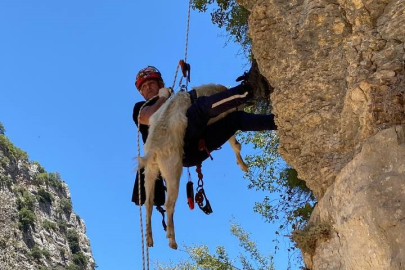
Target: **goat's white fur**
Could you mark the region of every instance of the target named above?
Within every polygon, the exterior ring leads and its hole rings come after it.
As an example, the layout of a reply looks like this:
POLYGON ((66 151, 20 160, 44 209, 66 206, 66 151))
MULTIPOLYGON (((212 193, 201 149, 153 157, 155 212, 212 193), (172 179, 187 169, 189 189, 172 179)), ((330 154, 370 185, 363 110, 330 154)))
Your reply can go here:
MULTIPOLYGON (((186 112, 191 104, 189 93, 179 92, 172 99, 165 102, 159 110, 154 113, 150 119, 150 124, 148 138, 144 146, 144 150, 145 156, 139 158, 139 168, 145 168, 145 181, 146 199, 145 203, 146 211, 146 231, 147 245, 152 248, 153 242, 151 223, 151 218, 153 206, 155 182, 160 172, 166 183, 167 193, 165 205, 167 213, 167 238, 169 238, 169 246, 174 249, 177 249, 177 244, 175 240, 175 235, 173 217, 175 204, 178 196, 179 186, 182 170, 183 148, 185 131, 187 126, 187 121, 186 112)), ((210 84, 194 88, 197 92, 197 96, 207 96, 221 91, 226 90, 226 86, 210 84)), ((241 146, 237 141, 234 135, 228 141, 231 145, 234 152, 237 158, 237 162, 243 171, 247 171, 247 166, 240 155, 241 146)), ((226 113, 210 120, 210 124, 224 117, 226 113)))

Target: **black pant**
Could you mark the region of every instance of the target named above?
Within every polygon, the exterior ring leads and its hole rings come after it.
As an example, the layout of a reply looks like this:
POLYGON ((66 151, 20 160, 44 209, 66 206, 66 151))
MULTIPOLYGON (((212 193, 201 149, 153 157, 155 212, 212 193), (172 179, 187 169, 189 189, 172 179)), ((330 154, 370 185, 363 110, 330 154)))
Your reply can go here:
POLYGON ((200 139, 204 139, 206 147, 210 152, 221 147, 237 130, 248 131, 277 130, 277 127, 274 122, 274 115, 260 115, 252 114, 240 111, 236 111, 229 114, 224 118, 208 126, 206 125, 210 119, 222 113, 245 103, 251 98, 249 86, 241 85, 230 89, 210 96, 197 98, 187 111, 188 123, 186 130, 184 143, 185 143, 184 149, 183 166, 188 167, 195 166, 199 164, 208 157, 208 152, 198 150, 198 146, 200 139))

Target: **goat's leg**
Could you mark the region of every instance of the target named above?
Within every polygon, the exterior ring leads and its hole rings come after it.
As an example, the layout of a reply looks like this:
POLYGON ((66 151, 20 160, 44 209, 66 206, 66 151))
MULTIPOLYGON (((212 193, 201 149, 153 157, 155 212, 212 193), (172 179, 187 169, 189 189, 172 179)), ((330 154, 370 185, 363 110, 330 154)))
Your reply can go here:
POLYGON ((166 182, 167 194, 165 205, 166 210, 167 214, 167 238, 169 238, 169 246, 174 249, 177 249, 177 244, 175 239, 174 218, 173 220, 175 204, 178 196, 180 179, 182 171, 182 161, 179 157, 182 155, 179 153, 173 152, 170 157, 158 161, 161 171, 162 175, 166 182))
POLYGON ((157 178, 158 174, 158 170, 157 166, 155 164, 145 167, 145 183, 146 199, 145 203, 146 213, 146 235, 147 243, 148 247, 153 247, 153 239, 152 234, 151 219, 153 207, 154 199, 155 182, 157 178))
POLYGON ((177 249, 177 244, 175 239, 174 220, 174 210, 176 201, 178 196, 179 186, 180 179, 172 179, 166 178, 167 196, 165 206, 167 213, 167 221, 168 219, 167 228, 167 237, 169 240, 169 246, 174 249, 177 249))
POLYGON ((242 171, 246 172, 248 171, 248 167, 246 163, 244 161, 240 154, 241 149, 241 145, 236 139, 235 135, 232 136, 232 137, 228 139, 228 141, 232 148, 235 154, 237 162, 242 171))

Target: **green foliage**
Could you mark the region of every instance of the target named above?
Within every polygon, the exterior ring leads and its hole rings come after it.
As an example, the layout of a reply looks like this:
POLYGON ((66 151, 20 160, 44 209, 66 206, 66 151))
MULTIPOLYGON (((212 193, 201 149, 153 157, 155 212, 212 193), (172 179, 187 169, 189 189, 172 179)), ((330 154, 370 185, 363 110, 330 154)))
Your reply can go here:
POLYGON ((78 253, 73 254, 73 260, 74 264, 78 266, 82 269, 85 269, 87 265, 88 261, 87 257, 81 252, 76 252, 78 253))
POLYGON ((49 175, 45 172, 44 172, 37 174, 35 180, 36 184, 39 185, 43 185, 47 182, 48 176, 49 175))
POLYGON ((58 250, 62 259, 64 260, 65 259, 65 255, 66 253, 65 249, 61 248, 58 248, 58 250))
POLYGON ((315 201, 315 197, 307 187, 304 181, 298 178, 295 170, 284 163, 278 152, 279 139, 275 132, 269 131, 262 132, 249 132, 242 134, 238 134, 238 138, 241 142, 251 144, 257 152, 246 157, 245 160, 249 167, 249 171, 245 176, 249 181, 248 188, 271 193, 264 197, 263 201, 255 204, 254 211, 261 214, 268 223, 281 222, 280 229, 286 229, 292 226, 293 228, 299 226, 308 221, 309 216, 315 201))
POLYGON ((67 231, 67 238, 69 246, 70 249, 73 255, 73 259, 74 265, 78 267, 79 268, 74 268, 74 266, 70 266, 73 267, 70 269, 86 269, 87 263, 88 265, 88 260, 86 256, 85 256, 83 252, 81 252, 79 241, 79 237, 78 232, 72 229, 67 231))
POLYGON ((77 231, 73 230, 68 230, 67 234, 67 238, 70 249, 73 254, 80 252, 79 237, 77 231))
POLYGON ((77 265, 73 264, 69 264, 66 268, 66 270, 82 270, 82 268, 77 265))
POLYGON ((4 135, 6 130, 5 129, 4 125, 0 122, 0 135, 4 135))
POLYGON ((48 231, 55 231, 57 230, 57 226, 56 223, 52 222, 48 220, 44 220, 42 224, 43 228, 48 231))
MULTIPOLYGON (((271 270, 275 268, 272 261, 272 257, 267 256, 263 256, 259 251, 255 242, 250 239, 250 234, 243 229, 240 225, 231 222, 231 233, 238 238, 239 244, 245 251, 247 253, 258 268, 256 269, 263 270, 271 270)), ((250 260, 245 255, 241 255, 241 261, 244 269, 254 269, 250 260)))
POLYGON ((42 251, 42 255, 45 256, 46 259, 50 259, 50 252, 48 250, 44 249, 42 251))
POLYGON ((332 228, 330 224, 324 222, 320 222, 322 223, 308 224, 302 229, 293 231, 292 240, 296 242, 297 247, 301 249, 304 252, 308 254, 313 255, 315 251, 317 241, 323 241, 331 238, 331 234, 332 228))
POLYGON ((33 161, 32 163, 37 166, 37 169, 39 173, 43 173, 46 172, 44 168, 45 167, 41 167, 43 166, 37 161, 33 161))
POLYGON ((5 155, 9 158, 14 158, 17 160, 27 160, 28 162, 28 156, 26 152, 13 145, 6 136, 2 134, 0 134, 0 147, 1 145, 5 152, 5 155))
POLYGON ((7 169, 10 163, 10 159, 6 156, 2 156, 0 160, 0 166, 1 166, 5 169, 7 169))
POLYGON ((67 225, 66 221, 65 221, 61 219, 57 221, 57 225, 59 229, 60 232, 65 233, 67 232, 67 225))
POLYGON ((36 179, 35 180, 38 186, 39 185, 45 185, 53 187, 57 190, 62 191, 64 191, 64 186, 62 182, 60 174, 56 172, 57 173, 48 173, 41 167, 43 169, 39 169, 39 171, 43 171, 36 175, 36 179))
POLYGON ((25 232, 29 229, 29 227, 34 225, 37 218, 34 212, 26 208, 21 208, 23 209, 19 210, 19 229, 25 232))
POLYGON ((25 208, 32 211, 35 209, 35 204, 36 200, 35 200, 34 196, 31 195, 30 192, 23 187, 19 186, 17 186, 14 188, 14 192, 17 196, 17 202, 18 210, 20 210, 23 208, 25 208))
MULTIPOLYGON (((254 211, 261 214, 267 222, 281 222, 280 230, 290 228, 295 229, 304 226, 308 221, 313 209, 315 202, 315 198, 312 192, 306 187, 305 182, 298 178, 295 170, 287 166, 279 175, 279 178, 264 178, 261 183, 260 190, 267 190, 278 195, 278 199, 273 199, 269 196, 265 196, 263 201, 255 204, 254 211)), ((258 186, 254 181, 250 181, 257 187, 258 186)))
POLYGON ((53 198, 51 194, 44 189, 42 188, 41 187, 38 191, 37 196, 37 200, 40 202, 45 203, 52 204, 53 198))
POLYGON ((64 189, 63 188, 63 187, 60 174, 57 172, 53 173, 48 173, 48 175, 47 184, 60 190, 64 189))
POLYGON ((71 214, 73 208, 72 205, 71 201, 68 199, 64 198, 60 200, 60 204, 59 207, 61 211, 68 215, 70 215, 70 212, 71 214))
MULTIPOLYGON (((207 246, 205 245, 199 245, 201 246, 186 247, 186 251, 189 256, 189 260, 183 261, 176 264, 164 264, 158 261, 156 269, 161 270, 204 270, 208 269, 229 270, 241 269, 234 266, 237 262, 236 260, 232 260, 230 259, 225 247, 219 245, 216 249, 215 254, 211 254, 207 246)), ((264 256, 259 252, 255 242, 250 239, 250 234, 245 231, 238 225, 234 223, 231 223, 231 233, 239 239, 239 246, 243 248, 243 252, 240 253, 239 259, 243 269, 252 270, 274 270, 273 262, 271 256, 264 256)))
POLYGON ((42 258, 42 250, 36 246, 34 246, 30 251, 30 253, 29 253, 31 257, 37 260, 38 260, 42 258))
POLYGON ((235 0, 192 0, 192 6, 193 10, 197 10, 200 12, 205 12, 208 10, 208 6, 211 5, 216 6, 211 13, 211 18, 212 22, 220 28, 224 27, 227 32, 229 39, 235 42, 240 44, 245 55, 250 56, 251 54, 251 40, 247 34, 248 28, 248 21, 249 11, 242 7, 237 4, 235 0))
POLYGON ((1 174, 0 175, 0 190, 4 189, 6 188, 10 190, 12 186, 13 181, 12 180, 9 176, 1 174))

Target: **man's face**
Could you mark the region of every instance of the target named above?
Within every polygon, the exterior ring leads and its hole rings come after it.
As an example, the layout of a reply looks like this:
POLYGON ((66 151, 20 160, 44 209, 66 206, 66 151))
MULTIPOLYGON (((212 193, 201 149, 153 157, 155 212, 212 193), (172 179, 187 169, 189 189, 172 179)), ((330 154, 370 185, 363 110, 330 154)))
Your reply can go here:
POLYGON ((155 80, 151 79, 146 81, 141 85, 140 90, 141 95, 147 100, 157 95, 159 92, 160 87, 158 82, 155 80))

